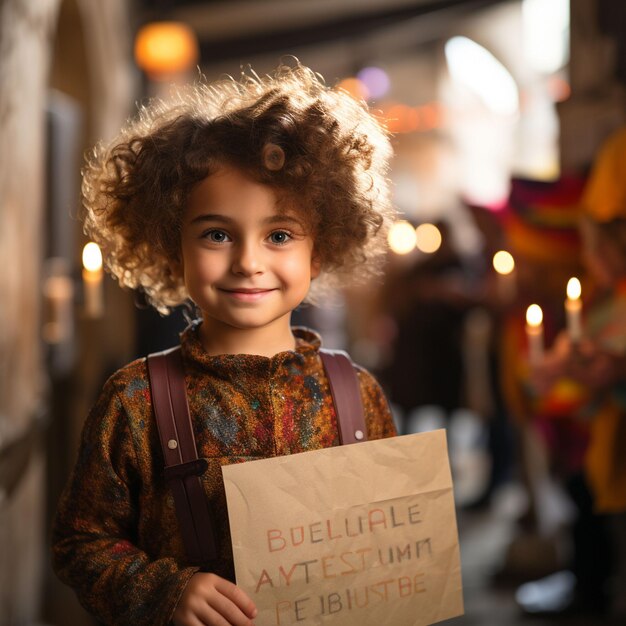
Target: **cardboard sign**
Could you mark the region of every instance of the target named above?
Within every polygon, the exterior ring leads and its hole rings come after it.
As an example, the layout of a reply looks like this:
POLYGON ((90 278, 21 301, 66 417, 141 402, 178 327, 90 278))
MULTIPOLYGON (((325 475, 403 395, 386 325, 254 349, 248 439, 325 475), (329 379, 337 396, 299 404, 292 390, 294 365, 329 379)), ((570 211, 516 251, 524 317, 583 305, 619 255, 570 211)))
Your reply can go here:
POLYGON ((309 625, 414 626, 430 624, 463 614, 463 606, 459 548, 451 478, 444 430, 372 441, 222 467, 227 497, 237 582, 254 600, 258 609, 257 626, 309 625))

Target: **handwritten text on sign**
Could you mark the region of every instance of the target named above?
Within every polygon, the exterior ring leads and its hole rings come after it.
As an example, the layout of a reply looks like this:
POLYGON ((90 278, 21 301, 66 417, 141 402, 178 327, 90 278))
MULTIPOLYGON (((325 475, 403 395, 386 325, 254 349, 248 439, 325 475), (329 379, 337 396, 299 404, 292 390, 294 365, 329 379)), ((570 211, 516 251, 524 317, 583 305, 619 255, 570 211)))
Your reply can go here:
POLYGON ((413 435, 225 467, 224 471, 238 584, 252 596, 260 612, 255 621, 258 625, 321 624, 332 620, 333 624, 390 625, 430 624, 462 613, 459 555, 449 468, 441 437, 435 438, 432 450, 419 439, 425 435, 413 435), (432 464, 420 474, 419 458, 432 464), (439 470, 431 465, 439 462, 439 470))

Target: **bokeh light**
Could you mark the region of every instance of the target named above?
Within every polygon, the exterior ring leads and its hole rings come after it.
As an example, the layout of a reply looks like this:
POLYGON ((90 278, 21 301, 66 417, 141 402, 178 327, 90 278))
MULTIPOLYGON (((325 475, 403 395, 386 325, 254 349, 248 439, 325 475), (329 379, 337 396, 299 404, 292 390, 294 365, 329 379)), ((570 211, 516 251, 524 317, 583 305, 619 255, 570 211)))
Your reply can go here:
POLYGON ((416 247, 423 253, 431 254, 437 251, 441 247, 442 241, 442 236, 440 230, 434 225, 429 223, 425 223, 418 226, 416 230, 416 247))
POLYGON ((569 59, 570 1, 571 0, 552 0, 548 2, 544 0, 522 0, 522 35, 524 56, 531 68, 538 72, 550 74, 565 66, 569 59))
POLYGON ((390 80, 388 74, 381 68, 372 66, 370 67, 365 67, 357 73, 357 77, 365 86, 368 92, 370 98, 380 98, 388 93, 390 86, 390 80))
POLYGON ((445 54, 451 76, 457 82, 465 86, 481 99, 487 108, 497 114, 504 115, 512 115, 517 113, 519 109, 519 95, 517 86, 511 74, 495 56, 481 45, 466 37, 454 37, 445 43, 445 54))
POLYGON ((513 256, 507 251, 503 250, 496 252, 493 258, 493 266, 496 272, 502 275, 508 275, 514 270, 515 266, 515 262, 513 256))
POLYGON ((137 65, 152 78, 157 78, 185 71, 193 67, 197 63, 199 54, 196 36, 188 25, 178 22, 165 21, 150 23, 141 28, 136 35, 134 52, 137 65))
POLYGON ((577 277, 573 277, 568 280, 566 291, 568 299, 573 300, 579 299, 581 296, 582 290, 580 281, 577 277))
POLYGON ((541 325, 543 321, 543 314, 542 310, 540 306, 536 304, 531 304, 528 308, 526 314, 526 321, 529 326, 533 327, 537 327, 541 325))
POLYGON ((367 87, 360 79, 353 77, 352 77, 341 80, 335 88, 344 90, 350 95, 357 100, 367 100, 370 95, 367 87))
POLYGON ((408 221, 400 220, 393 224, 389 232, 388 239, 389 246, 394 253, 402 255, 407 254, 415 248, 417 239, 416 230, 408 221))
POLYGON ((98 245, 93 242, 89 242, 84 246, 82 254, 82 262, 85 269, 94 272, 99 271, 102 267, 103 260, 101 251, 98 245))

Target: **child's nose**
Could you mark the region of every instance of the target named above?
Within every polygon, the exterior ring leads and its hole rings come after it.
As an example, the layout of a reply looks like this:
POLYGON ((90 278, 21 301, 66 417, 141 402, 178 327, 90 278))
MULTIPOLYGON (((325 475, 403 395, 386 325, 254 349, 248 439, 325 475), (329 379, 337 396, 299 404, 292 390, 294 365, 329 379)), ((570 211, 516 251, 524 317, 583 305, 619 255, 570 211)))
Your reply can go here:
POLYGON ((261 251, 254 245, 250 243, 246 243, 236 247, 233 260, 232 269, 234 273, 249 276, 263 272, 263 263, 261 251))

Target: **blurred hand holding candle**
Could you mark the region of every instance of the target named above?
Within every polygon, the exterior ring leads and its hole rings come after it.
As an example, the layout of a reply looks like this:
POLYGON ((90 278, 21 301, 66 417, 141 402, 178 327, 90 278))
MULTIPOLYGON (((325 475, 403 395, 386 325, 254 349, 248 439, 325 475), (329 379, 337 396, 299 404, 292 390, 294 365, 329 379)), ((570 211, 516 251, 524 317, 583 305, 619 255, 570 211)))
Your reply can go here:
POLYGON ((499 297, 503 302, 508 303, 512 301, 515 297, 516 293, 515 262, 513 256, 507 251, 502 250, 495 253, 493 259, 493 266, 498 275, 497 289, 499 297))
POLYGON ((544 351, 543 326, 543 312, 537 304, 533 304, 528 307, 526 314, 526 332, 528 340, 529 354, 529 360, 532 365, 536 365, 542 360, 544 351))
POLYGON ((582 325, 581 320, 582 312, 581 289, 581 284, 578 278, 573 277, 568 281, 567 288, 567 298, 565 302, 567 329, 570 338, 573 343, 578 343, 582 337, 582 325))
POLYGON ((82 257, 83 267, 84 309, 87 316, 93 318, 97 318, 102 316, 104 310, 103 301, 103 288, 102 281, 103 277, 102 264, 102 254, 98 245, 93 242, 89 242, 83 249, 82 257))

